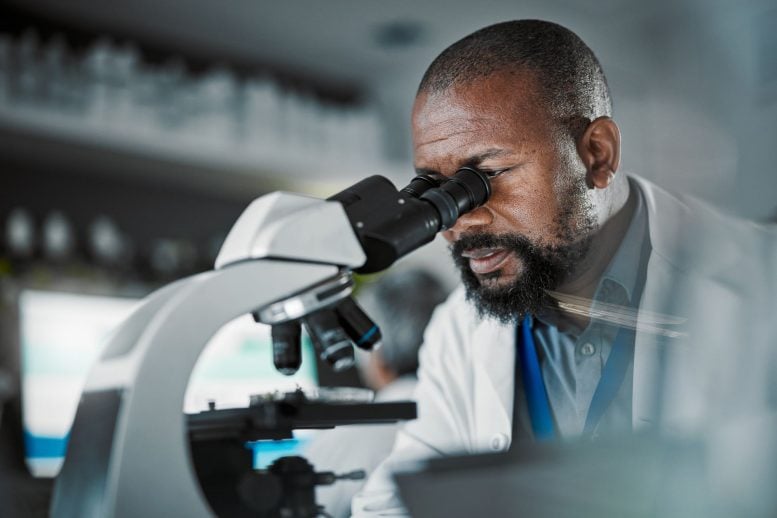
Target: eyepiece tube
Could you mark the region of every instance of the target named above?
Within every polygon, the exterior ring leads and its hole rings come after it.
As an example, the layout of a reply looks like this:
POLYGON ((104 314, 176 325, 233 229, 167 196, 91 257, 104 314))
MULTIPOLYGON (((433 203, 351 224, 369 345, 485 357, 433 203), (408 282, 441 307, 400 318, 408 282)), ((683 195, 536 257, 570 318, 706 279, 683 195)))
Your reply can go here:
POLYGON ((415 176, 407 186, 403 188, 400 192, 408 194, 415 198, 420 198, 422 194, 430 189, 438 187, 446 180, 444 176, 437 174, 423 174, 415 176))
POLYGON ((452 227, 460 216, 486 203, 491 193, 490 180, 485 174, 473 168, 463 167, 450 177, 433 174, 418 175, 400 192, 385 178, 378 176, 369 177, 333 196, 329 200, 341 203, 367 257, 366 262, 355 271, 362 273, 373 273, 387 268, 398 259, 432 240, 439 231, 452 227))
POLYGON ((440 229, 450 228, 460 216, 473 210, 487 201, 491 194, 490 180, 485 174, 473 168, 463 167, 436 189, 430 189, 421 194, 421 199, 431 203, 438 211, 441 219, 440 224, 440 229))
POLYGON ((491 195, 491 187, 489 178, 483 173, 473 168, 465 167, 460 169, 445 183, 440 188, 444 191, 448 192, 456 201, 459 213, 462 214, 470 211, 485 203, 491 195))

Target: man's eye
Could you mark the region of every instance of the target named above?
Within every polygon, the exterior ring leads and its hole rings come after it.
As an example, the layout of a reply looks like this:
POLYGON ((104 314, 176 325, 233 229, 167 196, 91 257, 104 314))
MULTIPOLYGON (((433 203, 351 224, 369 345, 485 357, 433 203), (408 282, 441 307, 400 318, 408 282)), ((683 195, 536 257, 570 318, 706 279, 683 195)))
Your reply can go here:
POLYGON ((494 170, 489 170, 481 169, 479 170, 483 173, 491 179, 495 178, 511 170, 512 168, 511 166, 510 168, 506 168, 494 170))

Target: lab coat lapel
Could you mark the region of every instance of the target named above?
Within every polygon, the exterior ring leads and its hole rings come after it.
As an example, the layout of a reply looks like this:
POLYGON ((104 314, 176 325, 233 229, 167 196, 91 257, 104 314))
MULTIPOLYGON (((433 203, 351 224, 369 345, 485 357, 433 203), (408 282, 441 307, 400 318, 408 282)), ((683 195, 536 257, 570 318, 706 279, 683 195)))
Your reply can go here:
POLYGON ((500 325, 491 320, 484 320, 474 330, 472 339, 474 407, 475 444, 471 445, 478 450, 500 450, 508 447, 511 429, 515 366, 514 328, 510 325, 500 325))
POLYGON ((641 331, 651 318, 645 313, 671 314, 672 309, 669 305, 677 288, 676 284, 681 275, 675 264, 667 259, 681 253, 675 229, 685 218, 683 207, 672 199, 666 199, 663 192, 638 177, 632 177, 641 190, 646 205, 651 249, 642 297, 639 305, 638 328, 635 338, 635 349, 633 371, 632 410, 632 423, 634 431, 655 425, 659 410, 659 387, 661 383, 661 366, 667 357, 661 353, 666 346, 667 338, 647 331, 641 331))
POLYGON ((649 230, 652 247, 638 321, 641 327, 652 319, 645 311, 683 318, 684 324, 665 327, 681 332, 682 336, 674 338, 646 331, 637 332, 635 343, 632 412, 634 430, 654 425, 671 430, 690 430, 703 421, 707 407, 703 376, 705 359, 717 356, 710 348, 729 342, 732 338, 724 335, 729 330, 732 317, 739 312, 744 301, 723 282, 718 282, 721 272, 729 271, 739 258, 738 249, 715 237, 717 231, 704 221, 704 208, 693 206, 638 178, 634 178, 642 190, 647 205, 649 230), (713 250, 704 250, 712 244, 716 244, 713 250))
MULTIPOLYGON (((632 409, 633 425, 635 430, 658 425, 667 432, 693 432, 706 421, 711 407, 710 390, 717 383, 710 383, 709 374, 715 372, 714 366, 732 352, 725 346, 737 344, 737 337, 731 335, 731 321, 736 319, 747 302, 723 284, 708 278, 679 271, 660 257, 652 255, 641 310, 653 311, 683 318, 684 322, 676 326, 666 326, 683 333, 678 337, 669 337, 647 332, 638 332, 635 344, 632 409)), ((723 384, 725 373, 719 373, 717 382, 723 384)))
MULTIPOLYGON (((671 339, 648 332, 638 331, 635 337, 635 348, 633 372, 632 411, 632 423, 634 431, 653 426, 658 416, 660 372, 663 359, 662 353, 667 341, 671 339)), ((638 320, 638 328, 645 324, 644 310, 662 313, 666 302, 672 291, 672 284, 676 279, 677 271, 659 255, 653 253, 649 260, 645 287, 643 293, 638 320)))

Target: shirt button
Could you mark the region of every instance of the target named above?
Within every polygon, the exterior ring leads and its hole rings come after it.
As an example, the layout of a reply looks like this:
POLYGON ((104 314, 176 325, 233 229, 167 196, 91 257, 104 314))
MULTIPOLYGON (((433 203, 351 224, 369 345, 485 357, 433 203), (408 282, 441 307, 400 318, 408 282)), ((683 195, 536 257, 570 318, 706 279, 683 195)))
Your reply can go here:
POLYGON ((587 357, 591 356, 595 353, 596 349, 594 345, 589 342, 586 342, 586 343, 582 345, 580 351, 582 355, 587 357))
POLYGON ((501 451, 506 449, 509 441, 508 437, 505 434, 499 433, 493 435, 490 442, 490 446, 493 451, 501 451))

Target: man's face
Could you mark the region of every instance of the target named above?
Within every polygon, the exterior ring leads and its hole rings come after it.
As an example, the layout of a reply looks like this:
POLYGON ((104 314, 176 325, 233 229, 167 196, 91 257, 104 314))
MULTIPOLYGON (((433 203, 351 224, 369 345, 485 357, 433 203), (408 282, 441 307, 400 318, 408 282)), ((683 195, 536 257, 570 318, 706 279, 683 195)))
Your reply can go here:
POLYGON ((538 97, 532 75, 493 74, 470 85, 432 94, 422 93, 417 97, 412 116, 415 165, 419 173, 433 172, 451 176, 461 167, 470 166, 485 172, 505 171, 492 179, 492 195, 487 204, 461 217, 453 227, 442 234, 450 244, 454 259, 461 271, 468 298, 474 302, 481 314, 493 316, 505 322, 536 312, 551 303, 544 290, 557 288, 569 275, 587 251, 588 239, 596 224, 594 208, 589 200, 585 183, 585 169, 577 155, 574 142, 550 118, 538 97))

